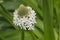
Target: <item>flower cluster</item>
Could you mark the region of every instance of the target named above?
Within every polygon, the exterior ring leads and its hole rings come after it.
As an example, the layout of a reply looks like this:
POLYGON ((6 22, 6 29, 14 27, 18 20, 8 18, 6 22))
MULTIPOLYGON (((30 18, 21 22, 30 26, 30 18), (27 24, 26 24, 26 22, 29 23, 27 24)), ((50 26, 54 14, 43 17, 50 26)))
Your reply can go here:
POLYGON ((36 14, 34 10, 32 10, 32 8, 28 6, 26 8, 29 10, 27 16, 25 16, 21 17, 18 13, 19 13, 18 9, 14 11, 16 12, 13 13, 13 23, 16 25, 21 27, 21 29, 28 30, 34 30, 34 25, 36 22, 35 17, 36 19, 36 14))

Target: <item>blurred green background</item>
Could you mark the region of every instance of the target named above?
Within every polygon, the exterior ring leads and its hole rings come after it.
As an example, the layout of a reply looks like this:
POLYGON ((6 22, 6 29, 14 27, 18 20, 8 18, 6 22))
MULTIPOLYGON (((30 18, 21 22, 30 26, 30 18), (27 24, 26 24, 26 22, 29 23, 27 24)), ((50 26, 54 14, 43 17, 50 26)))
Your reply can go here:
POLYGON ((0 40, 59 40, 59 34, 60 20, 60 2, 59 4, 60 0, 0 0, 0 40), (17 26, 12 23, 13 19, 13 14, 14 10, 16 10, 19 6, 20 4, 24 4, 24 5, 32 7, 33 11, 34 9, 36 13, 36 21, 37 23, 35 25, 35 30, 29 30, 31 31, 27 30, 23 30, 21 29, 17 26))

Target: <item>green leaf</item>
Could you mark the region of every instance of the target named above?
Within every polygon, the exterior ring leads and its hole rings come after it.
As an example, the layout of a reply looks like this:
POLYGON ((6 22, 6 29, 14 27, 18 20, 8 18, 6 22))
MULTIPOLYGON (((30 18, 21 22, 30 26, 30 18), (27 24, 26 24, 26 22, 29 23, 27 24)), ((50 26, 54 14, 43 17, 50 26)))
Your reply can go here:
POLYGON ((32 30, 30 30, 28 31, 30 35, 31 35, 33 40, 38 40, 39 39, 37 35, 35 34, 34 33, 32 30))
POLYGON ((36 0, 37 4, 40 9, 41 11, 43 6, 42 4, 42 0, 36 0))
POLYGON ((0 14, 3 15, 3 16, 7 21, 11 23, 11 24, 15 29, 19 30, 19 26, 18 28, 17 26, 13 24, 13 19, 12 14, 7 11, 2 4, 0 4, 2 11, 0 11, 0 14))
POLYGON ((20 31, 19 31, 12 29, 6 29, 8 30, 0 31, 1 38, 2 36, 4 39, 5 40, 21 40, 21 35, 20 31))
POLYGON ((43 36, 44 34, 44 33, 42 29, 36 26, 35 27, 43 36))
MULTIPOLYGON (((58 24, 59 28, 59 32, 60 30, 60 0, 56 0, 55 2, 54 0, 54 6, 56 9, 57 20, 59 25, 58 24)), ((59 33, 59 40, 60 40, 60 31, 59 33)))
POLYGON ((21 0, 19 3, 19 0, 9 0, 5 1, 1 4, 5 6, 4 7, 8 10, 12 10, 13 8, 13 10, 17 9, 21 2, 21 0))
POLYGON ((44 40, 55 40, 55 38, 53 28, 53 0, 43 0, 43 11, 44 23, 44 40))

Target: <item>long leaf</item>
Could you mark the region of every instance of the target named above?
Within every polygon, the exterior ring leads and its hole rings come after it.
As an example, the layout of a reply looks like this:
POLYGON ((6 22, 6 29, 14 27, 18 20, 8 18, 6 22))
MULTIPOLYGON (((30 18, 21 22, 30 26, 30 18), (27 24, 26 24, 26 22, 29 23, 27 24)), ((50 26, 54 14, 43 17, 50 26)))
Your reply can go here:
POLYGON ((34 27, 43 35, 44 35, 44 31, 40 28, 36 26, 34 27))
MULTIPOLYGON (((56 1, 58 2, 55 6, 57 14, 56 12, 57 16, 57 18, 59 25, 59 32, 60 30, 60 6, 59 8, 60 4, 60 2, 59 4, 60 0, 56 1)), ((60 40, 60 31, 59 33, 59 40, 60 40)))
POLYGON ((3 5, 0 4, 0 5, 2 9, 2 11, 0 11, 0 14, 3 15, 3 18, 4 16, 6 20, 11 23, 11 24, 15 29, 19 30, 19 26, 18 28, 17 26, 13 24, 13 19, 11 14, 5 9, 3 5))
POLYGON ((28 31, 30 35, 31 35, 33 40, 38 40, 39 39, 37 35, 36 34, 35 35, 31 29, 30 31, 28 31))
POLYGON ((44 22, 44 40, 55 40, 55 38, 53 28, 53 0, 43 0, 43 10, 44 22))

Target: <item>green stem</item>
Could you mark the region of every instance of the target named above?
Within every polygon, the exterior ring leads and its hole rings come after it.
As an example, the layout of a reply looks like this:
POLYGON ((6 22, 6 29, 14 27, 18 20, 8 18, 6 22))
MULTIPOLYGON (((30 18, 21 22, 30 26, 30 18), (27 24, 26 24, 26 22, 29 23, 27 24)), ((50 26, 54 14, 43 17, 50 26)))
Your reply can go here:
POLYGON ((22 28, 21 39, 22 40, 24 40, 24 30, 22 28))

